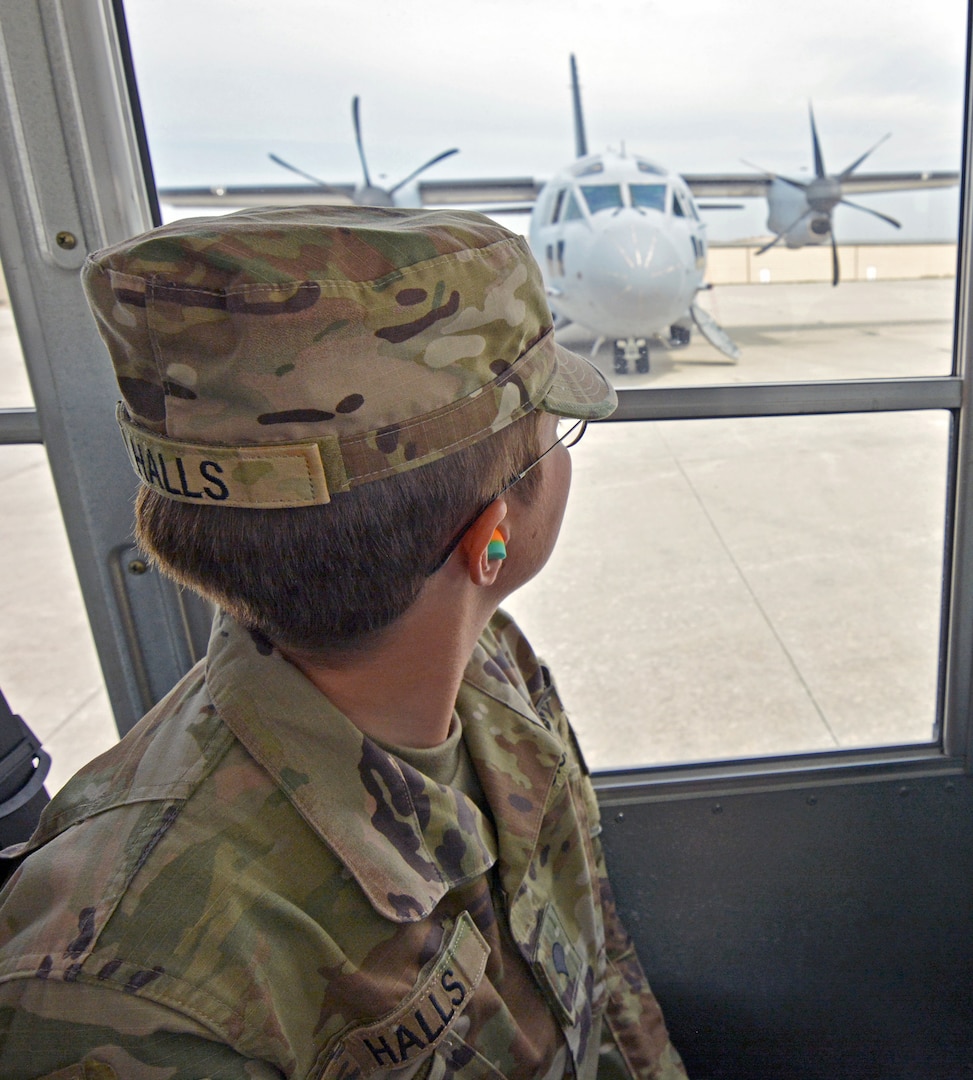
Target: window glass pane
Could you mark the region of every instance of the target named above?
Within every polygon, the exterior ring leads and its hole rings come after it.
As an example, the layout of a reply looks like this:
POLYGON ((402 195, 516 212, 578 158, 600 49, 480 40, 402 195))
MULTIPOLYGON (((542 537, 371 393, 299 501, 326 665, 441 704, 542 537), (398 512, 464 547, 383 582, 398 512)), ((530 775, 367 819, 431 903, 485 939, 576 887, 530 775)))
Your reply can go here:
POLYGON ((643 207, 665 212, 666 184, 631 184, 630 189, 632 205, 638 207, 643 207))
MULTIPOLYGON (((108 748, 118 738, 79 587, 44 448, 38 445, 0 445, 0 578, 3 582, 0 603, 0 689, 14 713, 20 714, 53 757, 46 784, 49 794, 55 794, 80 763, 108 748)), ((32 399, 16 328, 0 274, 0 409, 31 407, 32 399)))
POLYGON ((2 362, 2 378, 0 378, 0 408, 27 408, 33 406, 33 399, 31 390, 10 303, 5 279, 0 267, 0 362, 2 362))
POLYGON ((611 210, 621 207, 622 203, 620 186, 616 184, 605 184, 601 185, 583 185, 581 189, 592 215, 605 210, 611 210))
MULTIPOLYGON (((418 24, 413 8, 380 1, 289 0, 283 10, 259 0, 129 0, 125 3, 151 151, 167 218, 281 198, 353 199, 365 183, 352 121, 352 98, 360 96, 361 137, 372 183, 406 206, 447 201, 449 183, 477 181, 478 205, 493 210, 499 200, 524 203, 524 177, 541 184, 566 168, 622 183, 619 161, 640 176, 640 156, 690 178, 710 243, 702 280, 716 287, 697 298, 742 349, 733 363, 695 331, 688 348, 673 348, 669 325, 640 324, 633 335, 649 341, 649 371, 615 372, 609 343, 601 346, 596 360, 621 387, 822 378, 838 343, 843 376, 948 373, 959 196, 955 178, 961 159, 966 8, 962 0, 939 0, 920 11, 905 0, 890 0, 878 11, 871 0, 827 0, 809 7, 758 0, 741 20, 739 8, 699 0, 666 7, 605 3, 595 20, 544 1, 528 5, 496 0, 489 5, 431 0, 418 24), (812 211, 803 189, 816 177, 808 101, 812 101, 820 155, 829 176, 838 176, 874 147, 843 183, 843 203, 812 211), (663 49, 650 65, 619 54, 619 41, 692 41, 694 54, 708 57, 687 79, 684 51, 663 49), (568 61, 576 50, 590 155, 576 165, 568 61), (493 69, 498 54, 516 77, 483 80, 470 74, 493 69), (841 285, 834 290, 831 234, 835 237, 841 285), (406 179, 426 163, 455 147, 457 152, 406 179), (884 185, 906 190, 874 190, 878 173, 884 185), (766 352, 781 342, 786 356, 766 352)), ((648 281, 684 280, 686 317, 698 277, 688 215, 672 222, 673 242, 654 245, 662 260, 677 252, 679 266, 650 266, 648 251, 630 260, 648 281)), ((633 333, 619 310, 595 311, 562 287, 560 316, 574 321, 569 342, 583 348, 633 333)), ((529 217, 524 213, 500 218, 526 235, 529 217)), ((582 291, 595 276, 582 266, 571 286, 582 291)), ((540 262, 551 237, 536 241, 540 262)))
POLYGON ((569 221, 582 220, 584 216, 578 204, 575 193, 571 192, 568 198, 567 206, 564 214, 563 221, 567 222, 569 221))
POLYGON ((935 724, 949 418, 941 412, 590 425, 583 441, 571 451, 575 481, 559 543, 543 575, 510 598, 508 606, 549 660, 592 767, 600 768, 931 741, 935 724))
POLYGON ((564 199, 566 189, 560 189, 556 194, 553 208, 550 215, 550 222, 557 222, 564 199))
MULTIPOLYGON (((546 221, 534 246, 550 283, 556 272, 562 344, 589 354, 619 388, 930 376, 951 372, 967 10, 961 0, 944 0, 921 13, 903 0, 882 5, 882 34, 875 36, 875 5, 864 0, 787 9, 759 0, 742 26, 737 9, 696 1, 664 10, 605 4, 578 57, 590 147, 598 149, 577 161, 565 78, 580 23, 546 4, 478 6, 434 1, 417 33, 413 11, 374 0, 340 7, 324 0, 289 0, 286 18, 257 0, 126 0, 150 147, 167 219, 271 201, 355 201, 364 180, 352 120, 351 99, 360 94, 361 139, 372 181, 402 205, 450 205, 461 185, 475 186, 491 213, 502 198, 523 202, 524 183, 584 176, 586 193, 661 177, 637 153, 686 176, 700 209, 670 220, 671 235, 646 241, 673 264, 656 267, 647 249, 627 253, 643 280, 692 283, 662 324, 617 329, 618 312, 585 307, 585 322, 569 310, 570 288, 592 277, 583 266, 564 276, 565 222, 582 217, 575 194, 565 197, 560 222, 546 221), (641 28, 646 39, 689 40, 713 58, 686 83, 679 50, 651 65, 620 62, 617 45, 641 28), (815 165, 814 139, 829 176, 848 171, 840 202, 823 213, 805 201, 815 165), (739 344, 738 360, 716 350, 692 324, 693 301, 739 344), (468 73, 500 52, 519 75, 484 86, 468 73), (460 152, 420 168, 453 146, 460 152), (807 62, 793 65, 795 40, 807 62)), ((553 662, 596 765, 648 763, 927 740, 935 721, 948 421, 937 413, 601 425, 576 451, 577 487, 555 563, 516 606, 553 662)), ((629 223, 649 217, 618 205, 599 221, 630 241, 629 223)), ((528 235, 529 215, 504 214, 497 220, 528 235)), ((616 291, 631 309, 635 279, 616 291)))
POLYGON ((658 210, 665 214, 665 184, 630 184, 629 189, 632 193, 632 206, 645 206, 652 210, 658 210))

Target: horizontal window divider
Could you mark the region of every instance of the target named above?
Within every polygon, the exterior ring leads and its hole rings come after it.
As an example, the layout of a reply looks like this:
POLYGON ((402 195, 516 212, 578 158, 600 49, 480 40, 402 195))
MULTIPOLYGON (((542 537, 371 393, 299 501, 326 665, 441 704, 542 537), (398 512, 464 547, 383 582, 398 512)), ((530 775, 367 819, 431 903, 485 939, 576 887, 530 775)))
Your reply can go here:
POLYGON ((37 411, 33 408, 6 408, 0 410, 0 445, 21 444, 38 444, 43 442, 37 411))
POLYGON ((962 379, 952 376, 900 379, 847 380, 835 382, 788 383, 644 388, 618 391, 619 405, 610 421, 695 419, 948 409, 958 409, 962 401, 962 379))
POLYGON ((904 796, 908 794, 909 779, 941 776, 946 784, 967 774, 962 757, 944 755, 938 744, 919 744, 899 747, 874 747, 788 756, 659 766, 647 764, 644 768, 595 772, 592 776, 601 806, 621 808, 628 804, 677 800, 710 796, 714 798, 755 792, 814 789, 872 782, 902 782, 904 796))

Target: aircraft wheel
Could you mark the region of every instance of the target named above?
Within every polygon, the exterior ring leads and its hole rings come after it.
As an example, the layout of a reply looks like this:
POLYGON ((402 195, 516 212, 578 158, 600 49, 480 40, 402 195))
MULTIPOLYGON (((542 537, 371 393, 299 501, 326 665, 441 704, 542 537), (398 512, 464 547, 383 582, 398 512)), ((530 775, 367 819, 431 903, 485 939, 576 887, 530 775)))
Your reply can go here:
POLYGON ((625 354, 624 344, 616 342, 614 346, 614 369, 615 373, 621 375, 628 374, 629 370, 628 360, 625 354))
POLYGON ((636 371, 640 374, 646 374, 650 371, 649 352, 647 343, 641 343, 638 348, 638 356, 636 362, 636 371))
POLYGON ((669 346, 675 348, 682 348, 688 346, 691 340, 691 328, 679 325, 672 325, 670 328, 670 335, 669 346))

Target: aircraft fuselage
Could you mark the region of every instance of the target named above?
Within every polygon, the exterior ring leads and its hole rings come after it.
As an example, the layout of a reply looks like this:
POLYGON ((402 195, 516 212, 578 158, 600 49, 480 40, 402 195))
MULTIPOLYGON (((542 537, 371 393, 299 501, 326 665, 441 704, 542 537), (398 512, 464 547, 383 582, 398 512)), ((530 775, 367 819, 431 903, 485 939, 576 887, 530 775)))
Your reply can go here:
POLYGON ((540 192, 530 222, 530 244, 543 271, 552 307, 559 318, 581 324, 604 338, 670 337, 671 326, 690 326, 690 306, 704 279, 706 255, 705 225, 700 221, 692 195, 682 178, 639 157, 609 152, 579 158, 556 175, 540 192))

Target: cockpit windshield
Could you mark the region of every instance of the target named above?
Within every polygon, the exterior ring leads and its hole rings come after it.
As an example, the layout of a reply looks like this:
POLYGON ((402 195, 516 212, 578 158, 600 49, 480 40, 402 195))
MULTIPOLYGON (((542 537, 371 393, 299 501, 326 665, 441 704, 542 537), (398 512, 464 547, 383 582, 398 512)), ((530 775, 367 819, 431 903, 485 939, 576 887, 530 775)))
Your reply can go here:
POLYGON ((602 184, 600 185, 582 185, 580 189, 592 215, 604 210, 611 210, 619 208, 623 205, 620 184, 602 184))
POLYGON ((630 184, 631 203, 633 207, 641 207, 664 212, 666 207, 666 183, 647 183, 643 184, 630 184))

